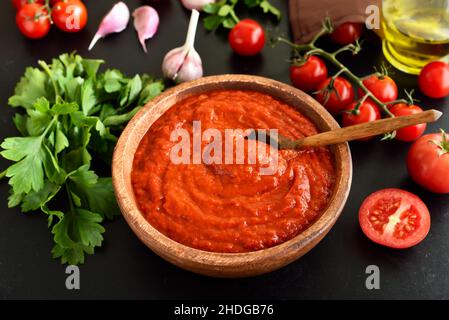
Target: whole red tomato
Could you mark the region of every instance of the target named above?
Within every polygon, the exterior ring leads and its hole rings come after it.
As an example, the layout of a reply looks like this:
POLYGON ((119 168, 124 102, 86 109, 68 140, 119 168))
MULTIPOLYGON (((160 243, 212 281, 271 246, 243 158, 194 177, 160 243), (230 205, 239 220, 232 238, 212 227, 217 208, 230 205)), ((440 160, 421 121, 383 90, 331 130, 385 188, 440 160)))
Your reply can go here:
POLYGON ((353 87, 351 83, 345 79, 341 77, 337 77, 334 82, 333 87, 330 92, 326 92, 326 88, 328 87, 331 82, 332 78, 328 78, 319 85, 318 89, 321 92, 317 94, 316 98, 332 115, 337 115, 345 109, 349 103, 351 103, 354 99, 354 92, 353 87))
POLYGON ((438 133, 425 135, 416 141, 409 150, 407 158, 407 165, 409 174, 416 183, 429 190, 436 193, 445 194, 449 194, 449 135, 443 132, 444 133, 438 133))
POLYGON ((426 96, 433 98, 441 98, 445 97, 449 95, 449 64, 441 61, 436 61, 428 64, 422 69, 418 78, 418 81, 420 89, 426 96))
POLYGON ((20 9, 17 13, 16 18, 16 23, 21 33, 27 37, 32 39, 36 39, 44 37, 48 33, 50 29, 51 25, 47 10, 40 4, 34 4, 27 4, 20 9))
MULTIPOLYGON (((425 131, 427 126, 424 122, 423 124, 421 124, 410 126, 400 129, 396 131, 396 139, 402 141, 408 142, 413 141, 419 138, 425 131)), ((418 106, 414 105, 409 105, 404 103, 400 103, 395 105, 389 110, 396 116, 405 116, 420 113, 424 111, 418 106)))
POLYGON ((333 31, 330 36, 333 42, 341 45, 345 45, 350 44, 355 42, 359 39, 363 32, 363 23, 357 23, 347 22, 342 24, 333 31))
POLYGON ((16 10, 22 9, 21 8, 25 5, 31 3, 45 4, 45 0, 13 0, 12 3, 16 10))
MULTIPOLYGON (((381 102, 386 103, 396 100, 398 97, 398 89, 396 84, 394 80, 388 76, 383 76, 373 75, 363 80, 363 83, 367 89, 371 91, 375 97, 381 101, 381 102)), ((359 88, 358 92, 359 96, 363 96, 364 92, 359 88)))
MULTIPOLYGON (((354 110, 358 102, 351 103, 347 108, 346 112, 343 113, 342 120, 343 127, 346 127, 359 124, 375 121, 381 119, 381 114, 377 106, 372 103, 368 101, 364 101, 360 106, 358 110, 360 112, 357 114, 353 113, 354 110)), ((367 137, 369 138, 360 139, 360 141, 365 141, 370 139, 373 137, 367 137)))
POLYGON ((52 8, 52 19, 55 25, 61 30, 67 32, 77 32, 81 30, 86 26, 88 17, 87 10, 85 6, 81 1, 77 0, 63 0, 56 3, 52 8))
POLYGON ((300 65, 294 65, 294 64, 290 66, 290 78, 292 82, 295 87, 304 91, 309 92, 316 91, 318 87, 327 77, 328 73, 326 65, 323 60, 315 56, 311 56, 307 58, 306 62, 300 65))
POLYGON ((232 29, 229 34, 228 40, 230 45, 234 52, 240 55, 245 56, 252 56, 258 54, 263 48, 265 44, 265 32, 261 25, 258 22, 251 19, 244 19, 237 23, 232 29))

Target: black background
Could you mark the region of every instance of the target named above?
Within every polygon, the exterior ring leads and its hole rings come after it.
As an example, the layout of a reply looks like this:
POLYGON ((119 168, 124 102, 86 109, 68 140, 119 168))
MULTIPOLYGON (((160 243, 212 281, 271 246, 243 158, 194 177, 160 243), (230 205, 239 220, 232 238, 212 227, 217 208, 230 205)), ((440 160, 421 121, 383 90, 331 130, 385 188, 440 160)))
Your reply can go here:
MULTIPOLYGON (((184 271, 165 262, 145 247, 134 235, 123 219, 107 223, 104 246, 93 256, 88 256, 85 265, 81 266, 81 290, 71 292, 65 288, 65 267, 51 257, 50 253, 53 243, 43 214, 21 214, 19 209, 7 209, 8 184, 3 180, 0 184, 0 298, 55 298, 210 299, 238 299, 242 298, 293 299, 422 298, 449 299, 449 197, 429 193, 415 185, 406 174, 405 159, 409 144, 394 141, 383 143, 373 141, 366 143, 355 143, 351 145, 354 167, 354 176, 351 194, 341 217, 329 234, 316 248, 296 262, 274 273, 253 278, 232 280, 207 278, 184 271), (362 234, 357 219, 358 208, 365 197, 372 192, 387 187, 400 187, 415 193, 425 201, 431 211, 432 223, 430 234, 421 244, 408 250, 396 251, 375 245, 362 234), (369 291, 365 287, 365 268, 371 264, 379 265, 381 275, 381 289, 369 291)), ((0 53, 0 139, 16 134, 11 118, 14 111, 6 103, 26 66, 35 65, 38 59, 50 60, 61 53, 77 50, 82 56, 105 59, 108 67, 115 67, 130 75, 146 72, 161 76, 160 66, 165 52, 183 44, 189 15, 176 0, 144 1, 125 0, 131 11, 147 1, 158 10, 161 20, 159 31, 154 39, 148 41, 148 56, 142 52, 132 25, 125 31, 100 41, 91 53, 86 49, 102 17, 115 1, 103 0, 85 1, 89 11, 90 20, 86 29, 78 34, 68 35, 54 29, 46 38, 38 41, 27 41, 17 30, 14 23, 14 10, 8 1, 2 0, 0 11, 1 48, 0 53)), ((229 73, 244 73, 260 75, 289 83, 287 61, 290 50, 286 47, 266 48, 261 55, 248 59, 235 56, 228 47, 225 32, 208 33, 200 25, 195 45, 202 58, 206 75, 229 73)), ((369 34, 364 49, 358 58, 345 57, 353 71, 361 75, 369 74, 383 59, 379 40, 369 34)), ((277 33, 289 34, 286 0, 271 1, 283 10, 283 20, 278 26, 268 18, 255 15, 257 19, 277 33)), ((417 78, 395 71, 393 77, 402 88, 414 88, 417 78)), ((418 94, 423 105, 449 112, 449 100, 430 100, 418 94)), ((429 127, 427 131, 435 131, 440 127, 449 129, 447 114, 439 123, 429 127)), ((3 170, 8 163, 1 159, 0 166, 3 170)))

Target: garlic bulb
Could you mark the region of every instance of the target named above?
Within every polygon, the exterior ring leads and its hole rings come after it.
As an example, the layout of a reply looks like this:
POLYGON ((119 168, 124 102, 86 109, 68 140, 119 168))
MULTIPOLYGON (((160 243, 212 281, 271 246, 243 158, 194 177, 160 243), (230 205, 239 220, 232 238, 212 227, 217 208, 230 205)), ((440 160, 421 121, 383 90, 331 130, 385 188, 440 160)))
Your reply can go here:
POLYGON ((199 16, 199 12, 194 9, 191 15, 188 31, 185 44, 181 47, 176 48, 168 52, 164 58, 162 65, 162 69, 164 76, 173 80, 178 83, 194 80, 202 77, 203 71, 201 58, 194 48, 194 42, 199 16))
POLYGON ((214 0, 181 0, 182 3, 184 7, 190 10, 194 9, 200 11, 202 11, 202 9, 206 4, 213 3, 216 1, 214 0))

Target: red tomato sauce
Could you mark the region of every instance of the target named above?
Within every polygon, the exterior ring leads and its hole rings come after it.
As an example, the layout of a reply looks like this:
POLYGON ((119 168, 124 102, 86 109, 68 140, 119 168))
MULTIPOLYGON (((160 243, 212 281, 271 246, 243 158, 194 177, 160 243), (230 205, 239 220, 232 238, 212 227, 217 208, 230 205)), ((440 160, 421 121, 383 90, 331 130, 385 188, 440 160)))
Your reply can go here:
POLYGON ((294 139, 318 133, 316 126, 294 108, 266 94, 253 91, 220 90, 187 98, 173 106, 152 125, 140 143, 134 158, 132 174, 132 184, 139 209, 150 224, 168 237, 187 246, 208 251, 233 253, 253 251, 274 246, 293 238, 312 224, 326 208, 331 197, 335 178, 334 160, 329 149, 323 147, 298 150, 279 150, 277 171, 271 175, 260 175, 260 162, 253 164, 174 164, 170 159, 170 150, 178 142, 170 140, 171 131, 182 126, 193 136, 193 121, 201 121, 202 131, 214 127, 224 133, 224 129, 278 129, 281 135, 294 139))

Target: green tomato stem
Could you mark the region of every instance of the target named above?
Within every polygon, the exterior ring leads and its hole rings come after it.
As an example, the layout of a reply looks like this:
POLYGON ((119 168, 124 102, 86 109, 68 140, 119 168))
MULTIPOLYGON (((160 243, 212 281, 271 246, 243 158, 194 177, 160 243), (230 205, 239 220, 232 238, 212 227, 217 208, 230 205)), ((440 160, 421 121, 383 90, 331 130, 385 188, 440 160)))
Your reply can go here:
POLYGON ((449 140, 447 136, 447 135, 443 129, 441 129, 442 139, 441 143, 438 144, 442 151, 440 155, 446 154, 449 153, 449 140))
POLYGON ((342 48, 333 53, 330 53, 322 49, 315 46, 315 42, 322 36, 328 33, 324 27, 311 42, 307 44, 297 44, 292 42, 280 36, 277 40, 282 43, 286 44, 290 46, 299 53, 303 53, 308 56, 315 55, 320 56, 335 65, 339 70, 337 73, 338 75, 345 74, 350 81, 355 84, 364 92, 367 97, 365 98, 370 98, 377 105, 390 117, 395 117, 389 110, 387 105, 383 103, 373 95, 371 91, 367 89, 362 80, 351 72, 348 68, 339 61, 336 56, 340 53, 344 51, 354 51, 354 45, 349 45, 342 48))

